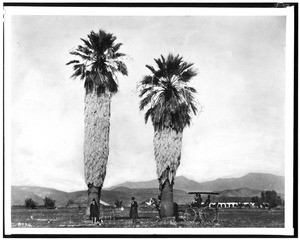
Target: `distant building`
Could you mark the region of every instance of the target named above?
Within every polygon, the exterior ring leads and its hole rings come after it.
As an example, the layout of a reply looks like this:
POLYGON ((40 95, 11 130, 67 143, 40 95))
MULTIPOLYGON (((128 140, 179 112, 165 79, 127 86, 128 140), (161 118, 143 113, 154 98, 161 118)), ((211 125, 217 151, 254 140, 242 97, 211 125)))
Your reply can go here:
MULTIPOLYGON (((257 208, 257 206, 255 206, 255 203, 251 202, 218 202, 218 208, 257 208)), ((269 204, 267 203, 263 203, 263 204, 262 208, 269 207, 269 204)), ((210 203, 209 207, 215 207, 215 204, 217 203, 210 203)))

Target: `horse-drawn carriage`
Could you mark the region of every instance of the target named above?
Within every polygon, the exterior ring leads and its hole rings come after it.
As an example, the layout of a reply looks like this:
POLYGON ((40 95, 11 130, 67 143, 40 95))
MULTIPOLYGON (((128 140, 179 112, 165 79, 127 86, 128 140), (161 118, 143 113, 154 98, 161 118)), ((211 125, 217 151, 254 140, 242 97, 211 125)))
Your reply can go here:
POLYGON ((187 194, 195 194, 195 202, 192 203, 185 207, 182 218, 186 221, 194 221, 199 220, 203 222, 210 222, 217 221, 218 219, 218 204, 216 203, 211 203, 210 195, 219 195, 219 193, 215 192, 190 192, 187 194), (203 195, 207 195, 207 197, 206 201, 202 204, 201 194, 203 195))
MULTIPOLYGON (((192 203, 187 205, 182 206, 178 206, 178 204, 174 202, 174 214, 176 221, 181 217, 184 221, 196 221, 197 219, 203 222, 210 222, 217 221, 218 219, 218 203, 211 203, 210 195, 219 195, 219 193, 215 192, 190 192, 187 194, 194 194, 196 195, 195 200, 196 201, 192 203), (201 194, 203 195, 207 195, 207 197, 206 201, 202 203, 201 194)), ((151 198, 148 204, 149 205, 153 206, 153 209, 156 209, 159 213, 160 209, 160 201, 159 199, 151 198)))

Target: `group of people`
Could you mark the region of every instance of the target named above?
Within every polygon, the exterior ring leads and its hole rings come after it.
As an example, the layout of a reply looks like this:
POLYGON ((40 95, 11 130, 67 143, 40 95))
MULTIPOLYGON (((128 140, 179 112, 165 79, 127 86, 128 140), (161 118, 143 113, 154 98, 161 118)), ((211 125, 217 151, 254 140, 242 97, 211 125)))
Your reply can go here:
MULTIPOLYGON (((129 216, 131 220, 132 218, 132 223, 136 223, 138 216, 138 204, 135 200, 135 196, 130 199, 132 200, 130 210, 129 216)), ((97 223, 99 219, 99 210, 95 200, 94 198, 90 206, 90 219, 91 219, 93 223, 97 223)), ((204 203, 203 205, 202 202, 201 194, 197 193, 195 197, 195 202, 194 200, 193 206, 198 207, 204 207, 209 206, 209 205, 211 202, 210 196, 209 194, 207 198, 204 203)), ((159 195, 158 201, 161 201, 160 197, 159 195)))
POLYGON ((199 207, 209 206, 209 205, 211 202, 210 196, 209 194, 205 202, 204 203, 203 205, 202 202, 203 201, 201 197, 201 194, 197 193, 199 194, 196 194, 194 204, 192 204, 196 207, 197 207, 201 208, 199 207))
MULTIPOLYGON (((90 219, 91 219, 93 223, 97 223, 99 220, 99 211, 98 206, 95 199, 93 199, 91 204, 90 205, 90 219)), ((132 199, 130 211, 129 217, 131 218, 133 223, 136 223, 136 221, 138 217, 138 204, 135 200, 135 197, 132 197, 132 199)))

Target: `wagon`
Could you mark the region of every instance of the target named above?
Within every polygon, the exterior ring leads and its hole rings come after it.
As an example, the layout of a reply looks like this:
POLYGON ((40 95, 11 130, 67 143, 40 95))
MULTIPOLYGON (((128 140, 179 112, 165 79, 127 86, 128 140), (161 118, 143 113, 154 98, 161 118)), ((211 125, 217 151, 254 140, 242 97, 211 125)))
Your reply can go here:
MULTIPOLYGON (((198 219, 203 222, 210 222, 217 221, 218 219, 218 204, 201 204, 200 206, 193 203, 187 205, 182 217, 185 221, 195 221, 198 219)), ((188 192, 188 194, 200 194, 209 196, 212 195, 219 195, 219 193, 215 192, 188 192)))

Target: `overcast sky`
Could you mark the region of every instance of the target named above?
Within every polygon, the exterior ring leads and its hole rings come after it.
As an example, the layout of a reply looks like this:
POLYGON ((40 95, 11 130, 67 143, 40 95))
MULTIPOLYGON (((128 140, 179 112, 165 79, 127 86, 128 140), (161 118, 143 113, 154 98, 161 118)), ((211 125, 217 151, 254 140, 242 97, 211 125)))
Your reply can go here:
POLYGON ((198 74, 191 83, 198 90, 197 99, 203 111, 193 118, 192 125, 184 131, 181 163, 177 173, 199 182, 227 177, 238 177, 251 172, 263 172, 284 175, 284 99, 285 67, 285 17, 224 17, 210 16, 152 17, 14 16, 13 15, 11 33, 12 40, 6 52, 12 56, 12 73, 11 86, 13 94, 11 101, 12 117, 12 151, 11 156, 13 185, 34 185, 54 188, 69 191, 85 189, 83 165, 84 90, 82 81, 70 79, 72 68, 64 64, 73 58, 68 52, 81 43, 80 38, 86 38, 89 31, 102 29, 117 36, 117 42, 123 42, 121 50, 129 56, 126 61, 130 76, 119 76, 119 93, 113 97, 112 104, 110 142, 110 151, 104 188, 126 181, 142 181, 156 179, 156 174, 153 147, 153 128, 151 122, 145 125, 143 114, 138 108, 139 100, 136 88, 138 83, 149 71, 144 64, 154 65, 154 58, 171 53, 182 55, 186 61, 193 63, 198 74))

